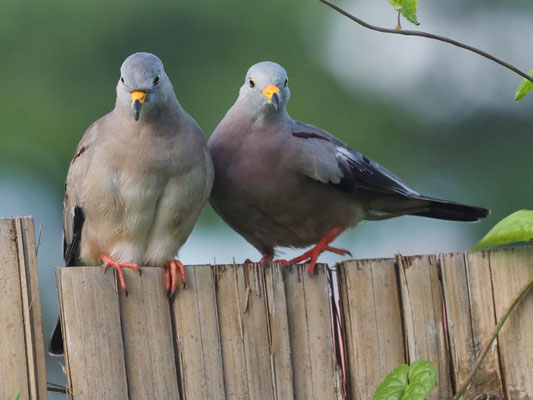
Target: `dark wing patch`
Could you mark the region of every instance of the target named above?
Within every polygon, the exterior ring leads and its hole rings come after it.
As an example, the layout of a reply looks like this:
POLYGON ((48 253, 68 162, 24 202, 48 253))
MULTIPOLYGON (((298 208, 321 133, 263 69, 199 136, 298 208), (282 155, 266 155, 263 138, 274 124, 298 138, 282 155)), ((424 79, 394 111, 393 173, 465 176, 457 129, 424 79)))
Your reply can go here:
POLYGON ((291 134, 295 137, 307 139, 315 139, 324 140, 329 142, 331 140, 325 136, 314 133, 302 132, 294 132, 291 134))
POLYGON ((71 164, 86 151, 88 146, 82 146, 77 152, 73 158, 71 162, 71 164))
POLYGON ((409 196, 416 196, 419 194, 411 189, 395 175, 377 163, 371 160, 367 157, 347 147, 342 146, 338 146, 336 155, 339 162, 339 168, 343 171, 343 176, 339 184, 334 185, 339 189, 352 194, 356 192, 359 188, 386 193, 394 193, 409 196))
POLYGON ((63 251, 65 266, 79 265, 79 243, 81 238, 82 230, 85 218, 83 210, 80 207, 76 206, 74 210, 73 231, 73 237, 71 243, 67 243, 64 238, 63 251))

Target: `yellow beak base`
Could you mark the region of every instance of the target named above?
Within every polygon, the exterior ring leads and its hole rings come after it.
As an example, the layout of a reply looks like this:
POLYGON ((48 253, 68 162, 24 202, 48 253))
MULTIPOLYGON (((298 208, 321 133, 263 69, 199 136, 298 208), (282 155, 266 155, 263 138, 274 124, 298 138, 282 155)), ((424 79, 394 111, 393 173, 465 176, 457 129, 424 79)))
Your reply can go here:
POLYGON ((275 92, 278 96, 279 98, 280 94, 280 90, 277 85, 272 84, 270 85, 268 85, 262 92, 263 94, 268 100, 270 102, 272 101, 272 97, 275 92))
POLYGON ((139 100, 141 104, 145 101, 147 94, 146 92, 142 91, 132 91, 131 94, 132 103, 135 103, 136 100, 139 100))

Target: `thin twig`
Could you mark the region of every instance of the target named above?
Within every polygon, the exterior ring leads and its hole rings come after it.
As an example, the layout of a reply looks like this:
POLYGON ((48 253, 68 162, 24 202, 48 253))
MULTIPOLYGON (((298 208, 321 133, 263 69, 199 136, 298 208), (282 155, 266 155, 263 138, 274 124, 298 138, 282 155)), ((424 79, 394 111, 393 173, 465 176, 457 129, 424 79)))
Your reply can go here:
POLYGON ((398 9, 397 20, 397 29, 402 30, 401 21, 401 13, 402 9, 400 8, 398 9))
POLYGON ((497 63, 503 66, 530 81, 533 82, 533 77, 500 59, 486 52, 471 46, 446 37, 421 31, 392 29, 372 25, 351 14, 328 0, 318 0, 321 2, 332 8, 343 15, 364 27, 373 30, 384 33, 389 33, 410 36, 416 36, 423 37, 440 41, 468 50, 497 63))
POLYGON ((496 327, 484 349, 481 355, 477 360, 465 382, 460 388, 454 396, 453 400, 458 400, 466 391, 489 351, 491 347, 493 342, 509 316, 514 309, 520 302, 529 290, 533 285, 533 277, 528 282, 522 289, 505 312, 500 321, 496 327))

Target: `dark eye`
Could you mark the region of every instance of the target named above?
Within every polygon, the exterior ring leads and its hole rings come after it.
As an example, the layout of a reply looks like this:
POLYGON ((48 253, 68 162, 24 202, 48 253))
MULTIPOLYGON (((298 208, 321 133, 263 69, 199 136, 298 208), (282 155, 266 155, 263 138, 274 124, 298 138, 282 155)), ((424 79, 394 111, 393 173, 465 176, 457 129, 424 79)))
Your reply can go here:
POLYGON ((284 86, 285 87, 287 87, 288 83, 288 79, 285 79, 284 86))
POLYGON ((157 85, 159 83, 160 77, 158 76, 154 79, 153 84, 153 85, 157 85))
POLYGON ((122 76, 120 79, 122 83, 124 83, 124 79, 122 76))
POLYGON ((249 81, 249 85, 252 89, 253 88, 255 87, 255 83, 251 78, 249 81))

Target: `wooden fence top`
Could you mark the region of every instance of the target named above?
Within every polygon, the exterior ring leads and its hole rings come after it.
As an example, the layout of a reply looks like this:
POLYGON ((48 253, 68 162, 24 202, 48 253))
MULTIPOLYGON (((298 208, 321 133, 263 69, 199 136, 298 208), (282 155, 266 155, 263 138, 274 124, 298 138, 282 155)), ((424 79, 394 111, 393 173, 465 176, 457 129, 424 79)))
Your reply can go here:
MULTIPOLYGON (((533 247, 520 247, 472 253, 444 254, 342 262, 331 272, 323 265, 318 266, 314 276, 309 276, 305 266, 263 268, 257 265, 187 266, 187 288, 179 289, 174 300, 169 302, 163 290, 163 273, 161 269, 144 267, 142 277, 125 270, 130 296, 117 290, 113 273, 103 274, 103 267, 82 267, 59 269, 58 286, 66 347, 66 369, 71 397, 75 399, 352 399, 371 399, 379 382, 397 365, 423 359, 433 362, 437 371, 438 383, 427 399, 450 399, 465 380, 497 322, 522 287, 533 275, 533 247)), ((0 397, 10 399, 20 389, 20 399, 46 399, 46 382, 33 223, 30 218, 0 219, 0 397)), ((505 324, 463 399, 533 399, 533 293, 528 293, 505 324)))
MULTIPOLYGON (((190 399, 338 399, 344 398, 370 400, 380 381, 397 365, 421 359, 432 361, 436 366, 438 383, 427 399, 449 399, 465 379, 497 321, 518 291, 533 274, 533 248, 524 247, 484 252, 403 257, 389 259, 348 261, 337 265, 336 272, 330 274, 322 264, 314 277, 308 275, 305 266, 263 268, 257 265, 187 266, 187 288, 178 290, 175 300, 169 303, 163 292, 163 270, 143 267, 143 277, 126 270, 129 296, 117 290, 112 274, 104 274, 100 266, 60 269, 59 288, 62 302, 61 311, 65 325, 68 379, 73 398, 190 399), (332 329, 332 320, 338 320, 341 329, 332 329), (341 363, 343 358, 346 373, 344 384, 341 363)), ((499 398, 533 399, 533 300, 530 293, 506 324, 465 397, 470 400, 489 393, 499 398)))

